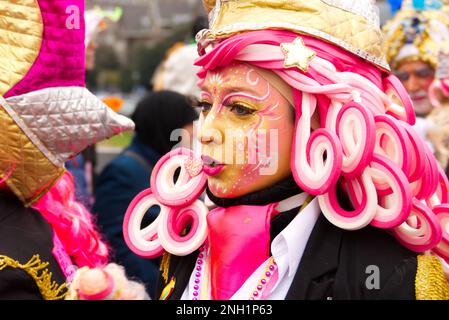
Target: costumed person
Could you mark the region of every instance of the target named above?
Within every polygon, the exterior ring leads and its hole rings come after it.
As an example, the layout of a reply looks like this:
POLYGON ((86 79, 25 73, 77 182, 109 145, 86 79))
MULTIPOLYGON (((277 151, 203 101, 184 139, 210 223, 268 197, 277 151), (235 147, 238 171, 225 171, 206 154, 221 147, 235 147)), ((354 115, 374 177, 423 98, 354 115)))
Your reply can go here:
POLYGON ((429 88, 429 98, 432 104, 433 108, 428 118, 432 123, 432 127, 427 131, 427 136, 434 148, 434 153, 440 164, 446 171, 446 175, 449 175, 449 53, 447 46, 440 51, 438 66, 436 72, 436 76, 434 81, 429 88))
POLYGON ((191 43, 177 43, 167 51, 165 59, 158 67, 151 81, 153 90, 156 91, 167 90, 174 91, 192 98, 195 100, 200 97, 200 91, 197 85, 199 80, 196 74, 199 70, 199 68, 193 64, 198 57, 197 47, 194 40, 197 33, 201 30, 207 28, 208 21, 205 16, 198 16, 193 23, 192 28, 191 43))
POLYGON ((374 1, 316 0, 257 0, 211 1, 204 1, 210 12, 210 29, 200 32, 197 38, 201 56, 196 64, 201 67, 202 111, 199 123, 199 153, 180 148, 164 156, 153 169, 149 188, 138 195, 127 210, 124 222, 124 236, 130 248, 139 256, 151 258, 163 254, 159 287, 160 299, 449 299, 449 287, 444 271, 448 271, 448 181, 431 152, 412 127, 415 117, 411 101, 400 81, 391 73, 381 48, 381 31, 374 1), (146 210, 155 205, 161 207, 157 220, 148 226, 140 225, 146 210), (198 199, 204 189, 216 207, 210 210, 198 199), (181 171, 175 182, 173 175, 179 166, 181 171))
POLYGON ((0 274, 0 299, 64 299, 73 280, 77 279, 84 285, 72 292, 70 297, 79 299, 104 298, 146 298, 144 287, 137 283, 123 280, 123 272, 118 265, 108 264, 108 247, 96 230, 90 214, 85 207, 75 200, 73 178, 64 167, 64 163, 92 143, 135 128, 132 121, 113 112, 85 88, 84 0, 20 0, 1 1, 0 25, 2 53, 0 60, 0 274), (89 285, 94 277, 100 286, 89 285))
MULTIPOLYGON (((154 296, 158 277, 159 259, 149 260, 138 257, 128 248, 123 237, 122 226, 125 212, 127 208, 138 193, 147 187, 152 169, 163 155, 170 151, 179 141, 172 141, 171 135, 174 130, 183 129, 190 133, 183 137, 185 145, 189 145, 193 135, 193 128, 192 123, 199 117, 188 101, 187 97, 171 91, 149 92, 138 104, 132 118, 136 125, 136 133, 130 146, 107 165, 98 178, 95 190, 96 201, 92 212, 97 215, 97 222, 110 246, 115 261, 124 267, 129 275, 139 280, 145 284, 150 295, 154 296)), ((145 225, 151 223, 157 216, 158 210, 151 210, 146 217, 145 225)))
MULTIPOLYGON (((433 127, 429 130, 427 135, 434 147, 436 156, 442 167, 446 169, 446 175, 449 175, 449 100, 449 41, 447 41, 441 45, 438 57, 438 63, 434 80, 429 89, 429 98, 433 108, 428 117, 433 123, 433 127)), ((443 11, 449 15, 449 1, 445 0, 443 3, 443 11)))
POLYGON ((449 16, 443 9, 443 2, 436 0, 431 1, 417 0, 407 0, 402 3, 402 7, 384 27, 385 37, 383 46, 389 63, 394 73, 401 81, 411 97, 416 115, 415 129, 428 143, 434 152, 434 145, 429 138, 429 130, 436 125, 429 116, 433 108, 429 95, 431 85, 435 79, 435 73, 438 66, 438 57, 440 51, 449 40, 449 16))
MULTIPOLYGON (((97 160, 97 156, 95 144, 92 144, 75 157, 69 160, 66 164, 66 168, 70 171, 74 178, 75 184, 75 198, 88 208, 91 209, 94 202, 94 192, 95 170, 97 160)), ((85 38, 86 54, 86 61, 85 66, 86 72, 92 72, 95 67, 95 57, 97 46, 96 38, 99 33, 107 28, 107 21, 116 22, 121 18, 123 12, 121 8, 117 7, 113 11, 109 10, 104 10, 98 7, 85 11, 85 26, 86 34, 85 38)), ((111 97, 102 100, 115 111, 118 112, 121 106, 116 104, 117 100, 111 97)))

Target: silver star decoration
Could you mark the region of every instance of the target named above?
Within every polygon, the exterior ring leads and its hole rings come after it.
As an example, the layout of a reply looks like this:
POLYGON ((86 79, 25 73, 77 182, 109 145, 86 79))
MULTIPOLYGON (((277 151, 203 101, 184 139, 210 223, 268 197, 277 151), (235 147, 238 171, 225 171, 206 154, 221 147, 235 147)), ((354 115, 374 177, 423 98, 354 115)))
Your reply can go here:
POLYGON ((316 52, 313 50, 308 48, 304 43, 303 39, 301 37, 297 37, 292 43, 282 43, 280 46, 283 53, 285 57, 284 64, 284 68, 298 67, 302 71, 306 73, 308 72, 309 66, 312 59, 316 56, 316 52))

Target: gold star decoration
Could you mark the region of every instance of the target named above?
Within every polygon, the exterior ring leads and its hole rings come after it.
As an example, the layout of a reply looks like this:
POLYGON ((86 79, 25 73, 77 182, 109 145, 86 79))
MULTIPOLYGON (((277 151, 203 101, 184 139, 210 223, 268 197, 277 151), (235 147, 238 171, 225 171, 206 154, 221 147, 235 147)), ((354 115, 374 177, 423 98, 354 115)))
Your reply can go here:
POLYGON ((316 52, 313 50, 308 48, 304 43, 303 39, 301 37, 297 37, 292 43, 282 43, 280 46, 283 53, 285 57, 284 64, 284 68, 298 67, 302 71, 306 73, 308 72, 309 66, 312 59, 316 56, 316 52))

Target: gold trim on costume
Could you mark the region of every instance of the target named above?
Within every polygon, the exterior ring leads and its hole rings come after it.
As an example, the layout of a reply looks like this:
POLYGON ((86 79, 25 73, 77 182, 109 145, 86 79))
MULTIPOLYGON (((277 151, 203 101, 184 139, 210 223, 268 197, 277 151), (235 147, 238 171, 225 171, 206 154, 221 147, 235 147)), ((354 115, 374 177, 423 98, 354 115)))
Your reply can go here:
POLYGON ((22 270, 26 273, 33 278, 42 296, 46 300, 60 300, 65 298, 66 292, 67 287, 65 283, 61 285, 52 280, 52 273, 48 271, 47 267, 49 263, 47 262, 42 262, 39 255, 34 255, 26 264, 22 264, 18 261, 4 255, 0 255, 0 271, 8 267, 22 270))
POLYGON ((417 272, 415 282, 415 291, 417 300, 449 300, 449 283, 445 276, 440 262, 437 257, 428 255, 418 255, 418 261, 417 272))
POLYGON ((166 251, 162 257, 162 258, 160 266, 160 270, 162 274, 162 276, 166 285, 168 282, 168 278, 170 262, 171 255, 168 253, 166 251))

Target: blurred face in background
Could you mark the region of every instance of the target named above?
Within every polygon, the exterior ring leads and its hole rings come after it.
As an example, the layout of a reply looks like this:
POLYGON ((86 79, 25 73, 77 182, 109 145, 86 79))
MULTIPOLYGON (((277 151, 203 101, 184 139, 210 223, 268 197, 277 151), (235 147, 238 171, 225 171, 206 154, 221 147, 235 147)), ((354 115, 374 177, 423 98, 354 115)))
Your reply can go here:
POLYGON ((420 61, 409 61, 401 63, 395 72, 395 74, 401 81, 408 92, 413 102, 414 108, 417 116, 424 117, 428 115, 432 108, 428 96, 428 90, 434 79, 434 69, 427 63, 420 61))
POLYGON ((224 68, 209 71, 201 86, 202 92, 201 101, 202 111, 200 118, 199 140, 202 145, 202 157, 204 166, 209 168, 208 187, 215 196, 223 198, 234 198, 264 189, 282 180, 291 175, 290 161, 294 128, 294 109, 283 95, 266 80, 258 74, 256 69, 249 65, 240 63, 234 63, 224 68))

